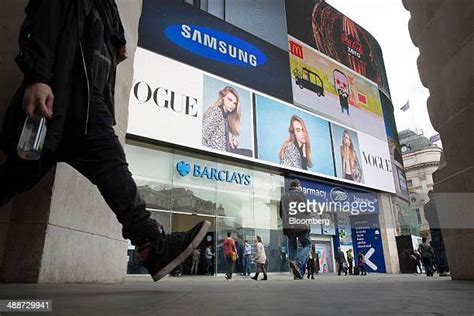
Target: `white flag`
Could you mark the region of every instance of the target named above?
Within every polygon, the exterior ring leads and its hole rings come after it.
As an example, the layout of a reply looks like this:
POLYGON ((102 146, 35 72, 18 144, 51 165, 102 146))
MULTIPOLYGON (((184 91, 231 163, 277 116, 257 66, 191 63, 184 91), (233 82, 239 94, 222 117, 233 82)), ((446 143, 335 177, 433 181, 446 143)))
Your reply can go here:
POLYGON ((404 112, 408 110, 410 107, 409 100, 407 100, 407 102, 399 109, 404 112))

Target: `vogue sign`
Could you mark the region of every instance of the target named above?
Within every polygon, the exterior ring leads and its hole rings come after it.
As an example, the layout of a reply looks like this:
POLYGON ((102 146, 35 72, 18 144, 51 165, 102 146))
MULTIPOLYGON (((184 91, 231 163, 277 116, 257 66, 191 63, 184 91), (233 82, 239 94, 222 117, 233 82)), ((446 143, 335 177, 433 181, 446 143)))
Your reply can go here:
POLYGON ((146 81, 139 81, 134 84, 133 91, 133 95, 135 99, 143 103, 153 102, 158 108, 168 109, 178 113, 180 113, 194 117, 197 117, 198 113, 196 108, 198 104, 197 98, 189 96, 161 87, 152 88, 146 81))
POLYGON ((167 38, 177 45, 193 53, 201 56, 207 58, 224 63, 238 66, 253 67, 257 67, 262 65, 266 62, 267 58, 258 48, 234 36, 208 28, 192 25, 182 24, 180 25, 174 25, 170 26, 165 29, 165 34, 167 38))

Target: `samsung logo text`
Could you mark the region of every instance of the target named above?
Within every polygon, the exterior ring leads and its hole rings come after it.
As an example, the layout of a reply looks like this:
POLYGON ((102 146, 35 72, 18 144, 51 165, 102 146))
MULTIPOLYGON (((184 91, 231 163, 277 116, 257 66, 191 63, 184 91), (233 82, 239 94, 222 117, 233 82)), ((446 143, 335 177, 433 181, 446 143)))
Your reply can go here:
POLYGON ((199 26, 182 24, 180 25, 171 25, 165 29, 165 33, 169 40, 181 47, 195 54, 220 62, 240 66, 257 67, 262 65, 266 62, 267 58, 263 52, 249 43, 231 35, 211 29, 199 26))

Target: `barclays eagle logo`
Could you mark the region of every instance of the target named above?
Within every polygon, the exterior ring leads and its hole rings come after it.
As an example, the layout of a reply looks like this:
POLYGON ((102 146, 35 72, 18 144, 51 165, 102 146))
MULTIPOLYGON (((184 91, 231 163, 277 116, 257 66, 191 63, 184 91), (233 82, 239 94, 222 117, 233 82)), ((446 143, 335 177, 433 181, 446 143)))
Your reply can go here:
POLYGON ((176 167, 177 171, 180 175, 184 177, 188 175, 190 171, 190 164, 189 164, 184 161, 181 161, 177 163, 176 167))

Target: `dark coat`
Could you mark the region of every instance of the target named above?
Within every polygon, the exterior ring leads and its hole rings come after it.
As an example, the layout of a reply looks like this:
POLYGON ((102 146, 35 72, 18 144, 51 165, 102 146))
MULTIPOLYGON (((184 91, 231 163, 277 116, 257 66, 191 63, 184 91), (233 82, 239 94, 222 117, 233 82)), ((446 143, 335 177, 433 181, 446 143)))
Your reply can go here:
POLYGON ((286 236, 290 233, 299 233, 304 232, 310 229, 310 226, 301 224, 299 225, 289 225, 289 217, 295 217, 300 219, 309 218, 308 213, 299 214, 294 216, 290 215, 290 203, 294 202, 297 203, 303 203, 307 206, 307 197, 305 193, 298 188, 290 188, 288 192, 283 195, 280 202, 279 212, 283 222, 283 232, 286 236))
MULTIPOLYGON (((22 106, 22 98, 26 87, 31 83, 40 82, 50 85, 54 94, 53 111, 53 117, 47 124, 48 129, 44 146, 52 151, 56 150, 66 130, 71 128, 68 122, 75 122, 74 126, 85 134, 87 130, 91 96, 92 92, 90 88, 95 72, 93 61, 86 62, 88 52, 83 51, 83 45, 91 47, 90 43, 82 43, 85 21, 94 6, 100 12, 104 27, 104 33, 115 47, 107 84, 108 88, 105 97, 110 113, 114 116, 114 104, 113 99, 115 80, 116 48, 125 45, 123 29, 114 0, 31 0, 25 10, 26 16, 21 28, 19 41, 20 51, 16 59, 17 63, 24 75, 24 81, 17 91, 7 111, 0 139, 0 149, 10 152, 15 148, 20 134, 25 116, 22 106)), ((80 132, 74 130, 73 135, 80 132)))

